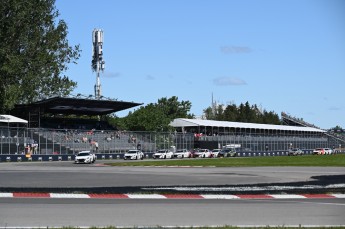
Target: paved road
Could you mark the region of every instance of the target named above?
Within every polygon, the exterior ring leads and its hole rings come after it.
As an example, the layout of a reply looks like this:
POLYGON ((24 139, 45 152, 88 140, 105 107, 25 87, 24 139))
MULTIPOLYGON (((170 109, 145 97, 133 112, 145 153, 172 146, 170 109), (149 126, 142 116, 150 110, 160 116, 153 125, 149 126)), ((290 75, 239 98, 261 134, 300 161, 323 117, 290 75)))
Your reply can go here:
POLYGON ((71 162, 31 162, 29 163, 0 163, 0 192, 9 191, 27 191, 72 192, 82 189, 89 192, 102 192, 102 190, 108 192, 142 192, 145 190, 151 192, 158 192, 157 187, 164 187, 161 191, 168 192, 184 192, 187 190, 182 188, 186 186, 189 192, 206 192, 210 190, 216 192, 214 187, 217 187, 218 193, 231 193, 228 191, 244 190, 248 186, 250 190, 257 190, 258 192, 267 191, 274 193, 285 191, 292 193, 296 191, 295 187, 299 188, 298 192, 305 192, 307 188, 313 188, 320 189, 320 185, 323 187, 335 187, 341 190, 345 190, 345 167, 253 167, 231 168, 198 168, 144 167, 104 167, 100 161, 96 164, 86 165, 76 165, 71 162), (288 187, 284 189, 281 189, 283 185, 288 187), (259 188, 256 186, 265 186, 259 188))
POLYGON ((167 226, 198 226, 247 225, 279 226, 296 225, 310 226, 323 225, 345 225, 345 199, 266 200, 141 200, 77 199, 11 199, 1 198, 0 203, 0 227, 11 227, 38 226, 42 227, 83 226, 125 226, 129 227, 142 226, 148 227, 167 226))
MULTIPOLYGON (((53 227, 62 226, 130 226, 153 226, 244 225, 313 225, 345 225, 345 199, 291 199, 211 200, 207 199, 199 200, 185 199, 181 200, 163 199, 71 199, 63 198, 59 199, 29 198, 0 198, 0 228, 31 226, 53 227)), ((165 167, 161 168, 147 167, 104 167, 101 163, 89 165, 75 165, 71 162, 35 162, 31 163, 0 163, 0 192, 13 191, 45 191, 49 192, 64 191, 108 191, 116 193, 133 191, 142 192, 158 192, 155 188, 163 188, 163 192, 179 192, 220 193, 247 192, 258 187, 258 192, 269 192, 259 188, 267 188, 271 186, 279 186, 278 191, 286 193, 295 192, 298 188, 303 192, 308 191, 313 184, 317 190, 324 186, 337 186, 344 190, 344 176, 345 172, 343 167, 257 167, 235 168, 177 168, 165 167), (292 186, 297 189, 280 189, 292 186), (306 185, 309 189, 301 190, 306 185)))

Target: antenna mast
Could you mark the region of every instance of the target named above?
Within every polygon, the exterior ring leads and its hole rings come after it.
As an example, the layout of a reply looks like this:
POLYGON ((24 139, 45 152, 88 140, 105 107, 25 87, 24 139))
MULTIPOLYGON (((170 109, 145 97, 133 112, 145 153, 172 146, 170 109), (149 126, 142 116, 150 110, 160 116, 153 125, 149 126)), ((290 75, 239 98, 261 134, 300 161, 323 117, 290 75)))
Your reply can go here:
POLYGON ((92 33, 93 50, 92 63, 92 70, 96 72, 96 83, 94 87, 95 95, 95 99, 100 99, 101 95, 100 73, 101 71, 103 72, 105 68, 105 62, 103 59, 103 47, 102 49, 103 43, 103 31, 100 29, 94 29, 92 33))

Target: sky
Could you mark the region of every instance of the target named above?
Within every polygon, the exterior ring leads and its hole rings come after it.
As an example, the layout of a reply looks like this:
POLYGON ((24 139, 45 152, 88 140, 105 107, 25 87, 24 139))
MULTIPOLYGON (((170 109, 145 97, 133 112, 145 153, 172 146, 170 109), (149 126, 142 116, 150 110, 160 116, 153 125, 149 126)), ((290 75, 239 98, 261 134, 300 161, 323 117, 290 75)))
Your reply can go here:
MULTIPOLYGON (((65 74, 79 84, 72 94, 94 95, 94 86, 96 82, 96 73, 91 70, 92 50, 92 32, 95 28, 104 30, 103 50, 105 63, 105 69, 100 78, 103 96, 124 101, 131 101, 144 104, 155 103, 161 98, 177 96, 179 101, 190 101, 192 105, 190 113, 200 117, 205 109, 211 106, 212 101, 226 105, 232 103, 239 105, 248 101, 251 106, 255 104, 268 111, 273 111, 279 115, 284 112, 324 129, 328 129, 337 126, 345 127, 345 1, 341 0, 160 0, 57 0, 55 5, 60 14, 59 18, 68 24, 68 38, 70 45, 80 44, 81 56, 76 65, 71 64, 65 74)), ((126 116, 132 109, 116 113, 120 117, 126 116)))

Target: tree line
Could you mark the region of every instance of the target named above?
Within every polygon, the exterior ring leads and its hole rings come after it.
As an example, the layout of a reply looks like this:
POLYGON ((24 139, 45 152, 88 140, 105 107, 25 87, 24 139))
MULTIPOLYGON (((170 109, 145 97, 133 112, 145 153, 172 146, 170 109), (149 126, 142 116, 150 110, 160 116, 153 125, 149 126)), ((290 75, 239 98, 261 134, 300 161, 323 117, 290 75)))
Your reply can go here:
MULTIPOLYGON (((177 95, 170 98, 164 98, 158 99, 157 103, 151 103, 136 110, 130 113, 125 117, 120 118, 115 116, 108 116, 108 122, 120 129, 134 131, 170 131, 173 129, 169 125, 170 122, 177 118, 195 118, 195 115, 189 112, 193 104, 189 101, 179 101, 177 95)), ((226 121, 271 124, 281 124, 281 122, 278 115, 272 111, 269 112, 265 110, 258 109, 257 105, 250 105, 248 101, 244 104, 242 103, 238 106, 232 104, 227 106, 219 105, 215 109, 211 107, 206 108, 203 112, 203 118, 210 120, 226 121)))
POLYGON ((246 103, 242 103, 238 106, 233 103, 226 106, 221 104, 206 108, 204 111, 205 118, 209 120, 229 121, 238 122, 257 123, 266 124, 276 124, 278 125, 282 123, 279 117, 275 112, 271 111, 267 111, 264 109, 259 109, 256 104, 252 105, 251 106, 248 101, 246 103))

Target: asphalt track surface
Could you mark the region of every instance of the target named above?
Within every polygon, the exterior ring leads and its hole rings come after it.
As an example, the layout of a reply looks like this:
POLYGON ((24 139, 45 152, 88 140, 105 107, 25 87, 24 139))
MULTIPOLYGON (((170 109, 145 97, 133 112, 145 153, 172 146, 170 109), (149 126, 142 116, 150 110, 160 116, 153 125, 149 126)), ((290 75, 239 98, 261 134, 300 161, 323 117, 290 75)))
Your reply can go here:
POLYGON ((89 193, 178 193, 201 194, 253 194, 258 193, 281 194, 316 193, 345 193, 345 167, 242 167, 224 168, 206 167, 202 168, 196 167, 117 167, 103 166, 102 160, 92 165, 76 164, 65 162, 0 163, 0 192, 26 192, 89 193))
POLYGON ((101 227, 110 226, 137 228, 144 227, 159 227, 210 226, 235 225, 240 226, 297 226, 336 226, 345 225, 345 199, 309 199, 273 200, 269 199, 247 200, 147 200, 143 199, 133 200, 92 199, 86 200, 82 199, 37 199, 27 198, 13 199, 0 198, 0 227, 4 228, 27 227, 40 227, 44 228, 51 227, 76 226, 80 227, 95 226, 101 227))
MULTIPOLYGON (((267 199, 162 199, 110 199, 106 198, 90 199, 66 198, 2 198, 0 200, 0 227, 5 228, 31 227, 94 226, 140 227, 209 226, 235 225, 240 226, 334 226, 345 225, 345 198, 267 199)), ((204 168, 168 167, 110 167, 102 165, 102 160, 95 164, 87 165, 76 165, 71 162, 40 162, 18 163, 0 163, 0 193, 20 192, 59 193, 129 193, 208 194, 223 195, 250 194, 260 194, 336 193, 345 193, 345 167, 284 167, 204 168)))

